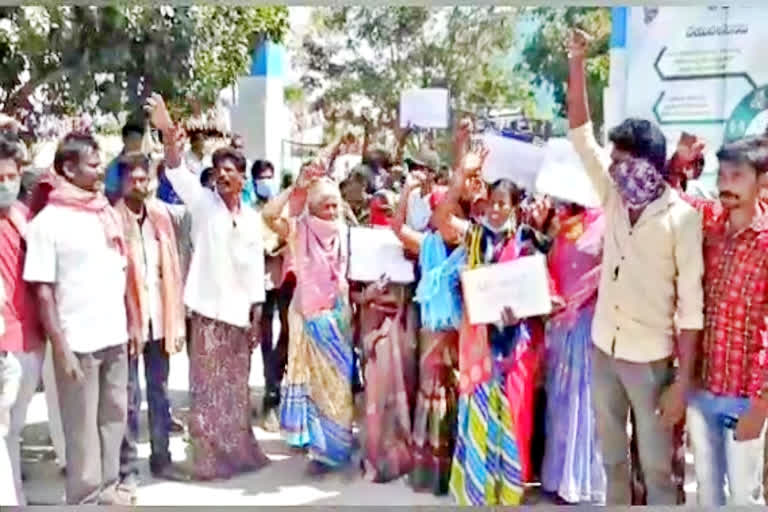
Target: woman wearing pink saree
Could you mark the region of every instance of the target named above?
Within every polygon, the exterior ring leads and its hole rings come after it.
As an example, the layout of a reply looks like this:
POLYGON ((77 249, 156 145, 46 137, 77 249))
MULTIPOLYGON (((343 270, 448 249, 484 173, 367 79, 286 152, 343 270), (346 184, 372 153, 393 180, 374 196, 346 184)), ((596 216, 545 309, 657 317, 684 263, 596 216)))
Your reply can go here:
POLYGON ((557 232, 549 257, 549 269, 558 293, 565 303, 565 308, 554 314, 547 325, 546 339, 547 355, 546 387, 547 395, 546 428, 546 445, 542 473, 543 490, 557 494, 560 499, 570 503, 604 503, 606 490, 606 479, 596 437, 596 430, 589 382, 591 370, 590 357, 592 341, 591 330, 600 272, 604 218, 600 210, 592 210, 574 205, 563 205, 558 212, 557 232))
POLYGON ((353 409, 352 389, 353 365, 351 312, 346 274, 347 265, 346 226, 340 218, 341 196, 337 185, 330 178, 320 177, 323 169, 307 167, 303 170, 295 188, 290 188, 266 205, 263 212, 265 223, 288 242, 296 276, 296 289, 289 313, 289 342, 288 363, 280 405, 280 430, 289 445, 307 450, 311 462, 309 470, 314 473, 344 466, 349 462, 352 450, 352 431, 353 409), (305 197, 303 212, 292 218, 283 218, 281 213, 294 195, 305 197))

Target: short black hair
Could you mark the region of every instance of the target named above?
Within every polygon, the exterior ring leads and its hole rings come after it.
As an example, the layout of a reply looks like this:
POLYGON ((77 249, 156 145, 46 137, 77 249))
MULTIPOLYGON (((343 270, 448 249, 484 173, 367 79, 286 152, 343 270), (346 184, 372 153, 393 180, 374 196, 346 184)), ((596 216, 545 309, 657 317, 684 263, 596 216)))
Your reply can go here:
POLYGON ((201 173, 200 177, 200 181, 201 185, 206 186, 208 182, 211 178, 212 177, 213 169, 212 167, 206 167, 201 173))
POLYGON ((83 132, 70 132, 62 139, 57 148, 54 159, 54 169, 57 174, 63 175, 63 168, 65 163, 73 161, 79 163, 81 156, 88 152, 99 151, 99 144, 91 134, 83 132))
POLYGON ((763 136, 754 136, 741 139, 734 142, 723 145, 718 151, 716 155, 720 163, 727 162, 738 164, 744 163, 755 169, 758 174, 768 172, 768 138, 763 136))
POLYGON ((266 160, 255 160, 251 168, 251 176, 253 180, 257 180, 263 171, 268 168, 274 172, 274 166, 270 161, 266 160))
POLYGON ((225 160, 231 160, 239 172, 245 174, 246 172, 246 167, 247 163, 245 158, 241 152, 231 147, 222 147, 213 152, 212 159, 213 167, 218 167, 225 160))
POLYGON ((146 155, 140 154, 133 155, 124 155, 119 158, 117 164, 117 169, 120 182, 122 183, 132 170, 140 167, 149 173, 150 171, 150 159, 146 155))
POLYGON ((24 157, 21 145, 21 140, 17 133, 7 129, 3 129, 0 133, 0 159, 9 159, 14 161, 20 169, 24 157))
POLYGON ((518 205, 521 201, 523 197, 523 190, 513 182, 506 179, 500 179, 490 184, 489 189, 492 192, 497 190, 501 190, 507 193, 513 205, 518 205))
POLYGON ((658 171, 663 173, 666 167, 666 138, 658 126, 647 120, 635 118, 629 118, 609 131, 608 138, 617 149, 628 152, 635 157, 644 159, 651 163, 658 171))
POLYGON ((207 137, 206 133, 202 131, 198 130, 189 130, 187 133, 189 137, 190 142, 191 141, 198 138, 202 139, 204 142, 207 137))
POLYGON ((145 129, 144 125, 133 121, 129 121, 123 126, 122 131, 122 136, 123 140, 132 134, 136 134, 143 137, 145 133, 145 129))

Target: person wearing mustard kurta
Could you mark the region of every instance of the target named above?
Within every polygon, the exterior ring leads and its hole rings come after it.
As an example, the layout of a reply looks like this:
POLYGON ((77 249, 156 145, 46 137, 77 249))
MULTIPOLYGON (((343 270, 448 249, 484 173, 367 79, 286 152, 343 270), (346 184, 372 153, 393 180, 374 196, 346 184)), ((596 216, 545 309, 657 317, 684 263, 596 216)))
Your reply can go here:
POLYGON ((677 493, 672 477, 671 452, 673 448, 672 428, 685 414, 685 397, 690 385, 695 347, 703 325, 703 267, 701 218, 664 180, 662 172, 666 164, 666 141, 659 128, 648 120, 628 119, 608 133, 614 149, 609 155, 597 144, 589 116, 585 76, 586 35, 577 31, 571 35, 569 59, 568 112, 571 140, 605 211, 606 225, 603 263, 593 326, 593 373, 592 382, 597 425, 607 478, 607 505, 630 504, 630 488, 628 459, 627 416, 630 408, 635 412, 640 460, 646 481, 648 505, 671 505, 677 503, 677 493), (672 364, 676 341, 680 369, 675 376, 672 364))

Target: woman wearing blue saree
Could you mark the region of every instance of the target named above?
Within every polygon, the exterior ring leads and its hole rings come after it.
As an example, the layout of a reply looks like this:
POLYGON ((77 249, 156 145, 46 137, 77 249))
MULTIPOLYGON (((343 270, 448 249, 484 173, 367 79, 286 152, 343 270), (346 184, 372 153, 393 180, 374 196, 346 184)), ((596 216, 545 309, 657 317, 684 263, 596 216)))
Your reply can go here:
MULTIPOLYGON (((523 405, 533 403, 534 372, 528 371, 525 375, 519 370, 535 369, 537 360, 527 322, 516 319, 513 311, 506 307, 498 325, 471 326, 465 317, 461 328, 459 346, 459 403, 456 447, 453 458, 450 482, 450 493, 459 505, 516 505, 522 502, 527 456, 527 442, 530 425, 521 425, 532 420, 531 407, 523 405)), ((468 268, 507 261, 549 248, 529 226, 518 225, 520 192, 511 182, 500 180, 489 187, 490 193, 484 203, 484 213, 479 221, 462 220, 449 212, 469 174, 479 175, 485 153, 469 153, 452 187, 437 212, 438 224, 464 236, 468 268)))
POLYGON ((289 341, 288 364, 280 404, 280 425, 283 436, 289 445, 308 450, 311 472, 320 472, 346 465, 350 461, 353 437, 352 431, 353 411, 352 383, 354 364, 353 360, 351 315, 348 284, 345 277, 347 265, 346 226, 340 218, 341 197, 338 186, 328 178, 320 177, 320 170, 306 167, 294 188, 289 188, 264 208, 265 222, 279 235, 288 240, 291 255, 295 263, 296 289, 289 313, 289 341), (287 219, 279 215, 293 196, 300 201, 305 196, 305 206, 297 217, 287 219))

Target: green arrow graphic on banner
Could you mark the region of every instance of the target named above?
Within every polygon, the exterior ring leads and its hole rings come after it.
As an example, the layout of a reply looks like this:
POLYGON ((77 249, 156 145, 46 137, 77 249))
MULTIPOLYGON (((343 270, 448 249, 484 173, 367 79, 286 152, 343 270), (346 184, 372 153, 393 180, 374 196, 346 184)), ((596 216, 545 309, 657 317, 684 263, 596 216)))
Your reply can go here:
POLYGON ((667 50, 666 46, 661 49, 654 63, 654 68, 662 81, 680 81, 701 80, 710 79, 743 78, 750 84, 753 89, 757 88, 756 84, 749 74, 745 72, 708 73, 698 74, 672 75, 664 75, 660 67, 660 61, 667 50))
POLYGON ((752 121, 761 113, 768 110, 768 84, 754 90, 742 99, 736 106, 726 122, 723 138, 725 143, 732 142, 744 137, 752 121))
POLYGON ((663 119, 659 109, 662 101, 665 96, 665 91, 662 91, 653 106, 653 112, 658 124, 663 125, 690 125, 713 124, 721 124, 727 121, 723 118, 707 119, 675 120, 667 120, 663 119))

